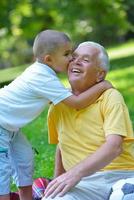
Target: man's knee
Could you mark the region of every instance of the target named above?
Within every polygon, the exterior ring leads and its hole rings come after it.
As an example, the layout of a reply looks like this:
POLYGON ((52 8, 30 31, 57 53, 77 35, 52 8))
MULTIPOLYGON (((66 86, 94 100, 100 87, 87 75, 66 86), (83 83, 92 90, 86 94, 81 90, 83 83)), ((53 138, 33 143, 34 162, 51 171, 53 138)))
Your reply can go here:
POLYGON ((128 194, 123 197, 123 200, 133 200, 134 198, 134 193, 130 193, 132 194, 128 194))
POLYGON ((52 198, 50 197, 46 198, 44 197, 40 200, 75 200, 75 198, 70 195, 67 194, 62 197, 58 197, 52 198))

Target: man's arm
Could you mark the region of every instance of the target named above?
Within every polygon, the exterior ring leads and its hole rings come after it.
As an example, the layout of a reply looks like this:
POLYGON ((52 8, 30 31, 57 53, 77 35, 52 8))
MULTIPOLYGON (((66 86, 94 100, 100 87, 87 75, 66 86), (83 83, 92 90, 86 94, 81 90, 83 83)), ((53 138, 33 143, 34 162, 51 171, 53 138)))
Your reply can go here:
POLYGON ((110 88, 112 88, 112 87, 111 83, 105 80, 101 82, 96 84, 84 92, 78 95, 79 96, 73 95, 71 96, 62 101, 64 103, 76 109, 81 109, 86 107, 90 105, 96 101, 94 100, 97 100, 100 95, 106 90, 110 88))
POLYGON ((112 160, 119 156, 122 152, 122 147, 123 137, 118 135, 109 135, 108 137, 107 135, 106 141, 96 152, 88 157, 84 160, 79 163, 79 164, 75 166, 67 172, 61 175, 52 181, 47 188, 45 192, 45 196, 47 197, 50 195, 52 196, 50 197, 55 197, 58 193, 58 196, 62 196, 78 183, 81 179, 83 177, 91 175, 96 172, 102 169, 107 165, 112 162, 112 160))
POLYGON ((65 172, 65 170, 62 163, 61 152, 58 145, 57 146, 56 151, 55 162, 55 166, 54 177, 57 177, 65 172))

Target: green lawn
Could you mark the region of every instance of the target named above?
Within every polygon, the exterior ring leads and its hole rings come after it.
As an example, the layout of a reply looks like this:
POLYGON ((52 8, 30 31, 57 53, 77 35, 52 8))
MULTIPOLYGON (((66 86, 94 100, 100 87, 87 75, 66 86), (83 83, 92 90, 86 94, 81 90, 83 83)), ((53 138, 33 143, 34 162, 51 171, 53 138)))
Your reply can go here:
POLYGON ((24 65, 22 66, 21 66, 10 68, 0 70, 0 85, 3 85, 3 83, 7 83, 11 81, 21 74, 22 72, 23 71, 24 71, 27 66, 28 65, 24 65))
POLYGON ((116 48, 111 49, 108 51, 109 53, 110 58, 111 62, 111 70, 107 77, 113 84, 123 95, 126 103, 129 109, 132 121, 134 127, 134 102, 133 104, 134 98, 134 80, 133 82, 134 76, 134 42, 130 42, 128 43, 123 44, 125 45, 121 45, 116 48))
MULTIPOLYGON (((109 57, 110 55, 111 66, 111 70, 106 78, 111 81, 116 88, 121 91, 128 106, 133 124, 134 126, 134 103, 133 105, 134 97, 134 85, 133 81, 134 75, 134 41, 133 41, 108 49, 109 57)), ((48 177, 52 177, 53 174, 54 158, 55 145, 50 145, 48 144, 47 133, 47 127, 46 120, 48 108, 46 108, 44 112, 35 120, 31 123, 22 129, 26 135, 31 142, 34 148, 36 148, 39 153, 35 155, 35 170, 34 177, 44 176, 48 177)), ((60 77, 65 85, 68 85, 67 78, 66 80, 65 76, 60 76, 60 77)), ((10 76, 7 71, 5 74, 8 78, 10 76)), ((20 73, 20 70, 19 72, 17 71, 16 73, 20 73)), ((2 77, 3 75, 4 77, 4 71, 3 73, 2 77)))

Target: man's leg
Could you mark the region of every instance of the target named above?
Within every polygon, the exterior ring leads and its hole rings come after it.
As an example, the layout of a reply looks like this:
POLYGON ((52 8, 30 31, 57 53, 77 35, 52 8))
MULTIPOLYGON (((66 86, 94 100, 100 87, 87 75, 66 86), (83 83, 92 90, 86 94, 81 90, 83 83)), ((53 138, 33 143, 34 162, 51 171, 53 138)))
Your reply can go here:
MULTIPOLYGON (((75 199, 80 200, 106 200, 106 197, 101 188, 101 185, 103 185, 102 181, 100 186, 100 184, 97 184, 96 179, 94 184, 93 180, 94 180, 92 177, 90 182, 90 178, 87 178, 87 181, 85 178, 83 179, 74 187, 62 197, 55 196, 57 197, 53 198, 50 197, 46 198, 42 198, 42 200, 77 200, 75 199)), ((100 180, 100 178, 98 175, 98 179, 100 180)))
POLYGON ((130 193, 132 194, 128 194, 124 196, 123 200, 133 200, 134 198, 134 193, 130 193))
POLYGON ((93 175, 82 178, 80 182, 68 192, 62 197, 56 197, 52 199, 53 198, 45 198, 45 197, 41 200, 77 200, 106 200, 108 196, 110 190, 111 189, 106 187, 105 178, 103 172, 98 172, 93 175))
POLYGON ((76 200, 76 198, 71 195, 67 194, 62 197, 58 197, 52 198, 51 197, 45 198, 45 197, 40 200, 76 200))

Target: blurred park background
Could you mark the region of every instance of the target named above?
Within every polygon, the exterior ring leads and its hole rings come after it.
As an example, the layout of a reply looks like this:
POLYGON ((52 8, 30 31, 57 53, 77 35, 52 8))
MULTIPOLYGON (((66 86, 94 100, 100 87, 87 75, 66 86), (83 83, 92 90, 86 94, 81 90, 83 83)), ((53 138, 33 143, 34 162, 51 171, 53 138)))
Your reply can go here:
MULTIPOLYGON (((37 33, 45 29, 56 29, 67 33, 71 37, 74 44, 87 40, 92 40, 98 42, 104 46, 108 51, 111 63, 111 70, 107 78, 112 82, 115 87, 121 91, 128 106, 131 118, 134 126, 134 56, 134 0, 1 0, 0 3, 0 87, 1 87, 13 80, 17 76, 30 64, 33 62, 32 45, 35 37, 37 33)), ((46 123, 47 111, 47 107, 44 112, 33 122, 23 128, 24 131, 34 147, 38 150, 39 154, 34 157, 36 157, 35 168, 35 173, 34 177, 43 176, 51 177, 53 172, 54 154, 55 146, 48 145, 47 138, 47 127, 46 123)), ((68 85, 66 77, 61 76, 61 79, 65 85, 68 85)))
POLYGON ((65 32, 69 34, 72 39, 74 43, 78 43, 82 41, 89 40, 93 40, 99 42, 107 47, 118 43, 122 43, 131 39, 134 37, 134 1, 132 0, 74 0, 7 0, 1 0, 0 3, 0 69, 5 68, 13 67, 24 64, 33 62, 32 49, 33 40, 37 33, 45 29, 57 29, 65 32))

